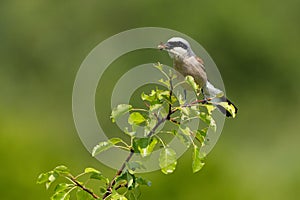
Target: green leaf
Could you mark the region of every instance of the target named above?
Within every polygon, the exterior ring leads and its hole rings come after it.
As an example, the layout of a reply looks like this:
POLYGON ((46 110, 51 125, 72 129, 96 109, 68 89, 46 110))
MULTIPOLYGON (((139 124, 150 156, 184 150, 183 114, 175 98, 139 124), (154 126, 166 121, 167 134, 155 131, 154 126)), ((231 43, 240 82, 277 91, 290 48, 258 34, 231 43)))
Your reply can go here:
POLYGON ((199 118, 205 123, 211 127, 215 132, 216 130, 216 125, 215 121, 212 117, 212 116, 204 112, 200 112, 199 118))
POLYGON ((136 133, 135 131, 129 131, 128 127, 125 127, 124 132, 126 134, 130 136, 130 137, 134 137, 136 133))
POLYGON ((117 193, 113 193, 111 196, 111 200, 128 200, 125 196, 117 193))
POLYGON ((141 148, 139 149, 142 157, 145 157, 150 155, 153 151, 158 141, 156 138, 152 138, 152 139, 149 144, 146 148, 141 148))
POLYGON ((164 100, 162 99, 169 101, 170 97, 170 91, 166 90, 158 90, 157 88, 156 92, 157 98, 160 100, 164 100))
POLYGON ((123 141, 121 140, 123 139, 117 138, 112 138, 107 141, 101 142, 93 148, 92 152, 92 156, 95 156, 102 152, 107 150, 114 146, 116 144, 123 141))
POLYGON ((108 141, 114 145, 123 141, 122 139, 118 138, 112 138, 108 140, 108 141))
POLYGON ((145 135, 148 135, 151 131, 157 124, 158 121, 157 118, 152 115, 147 119, 146 124, 146 126, 144 128, 145 135))
POLYGON ((105 183, 109 183, 108 177, 107 179, 105 176, 103 176, 101 172, 93 168, 86 168, 85 171, 85 173, 89 173, 90 175, 90 179, 94 179, 102 181, 105 181, 105 183))
POLYGON ((141 195, 141 192, 139 188, 134 188, 136 189, 127 191, 125 195, 126 197, 127 198, 131 200, 139 200, 141 195))
POLYGON ((187 137, 187 135, 177 131, 173 130, 174 135, 179 139, 181 143, 185 145, 187 148, 191 145, 191 141, 190 140, 188 135, 187 137))
POLYGON ((169 77, 173 80, 179 77, 177 75, 175 72, 174 74, 172 70, 169 70, 169 77))
POLYGON ((46 187, 47 190, 53 182, 59 177, 59 174, 57 172, 53 171, 48 171, 50 172, 43 173, 39 175, 37 180, 37 184, 41 184, 45 183, 46 187))
POLYGON ((159 103, 158 99, 157 98, 156 92, 155 90, 151 90, 151 93, 148 95, 143 92, 141 95, 141 97, 143 101, 147 101, 151 103, 152 104, 159 103))
POLYGON ((150 155, 153 151, 158 141, 155 137, 151 137, 153 138, 143 138, 135 139, 133 145, 134 150, 135 152, 139 152, 142 157, 145 157, 150 155))
POLYGON ((170 104, 164 103, 162 107, 163 108, 159 110, 159 113, 162 118, 167 117, 167 116, 169 112, 168 108, 169 110, 168 106, 169 107, 168 105, 170 104))
POLYGON ((185 128, 180 127, 181 132, 185 135, 190 136, 192 132, 189 127, 185 127, 185 128))
POLYGON ((54 182, 58 176, 56 175, 54 174, 56 173, 54 173, 50 175, 48 180, 51 182, 54 182))
POLYGON ((173 94, 171 97, 171 104, 173 104, 177 102, 178 100, 173 94))
POLYGON ((97 170, 93 168, 89 167, 87 168, 85 168, 84 173, 97 173, 101 174, 100 171, 97 170))
POLYGON ((198 146, 194 145, 193 153, 192 158, 192 167, 193 173, 195 173, 202 169, 203 165, 204 167, 204 161, 203 163, 204 156, 201 155, 200 150, 198 146))
POLYGON ((66 190, 73 186, 73 184, 61 183, 57 185, 56 186, 54 190, 56 194, 57 193, 58 193, 66 190))
POLYGON ((162 83, 167 86, 168 89, 170 86, 170 81, 168 80, 160 79, 159 82, 162 83))
POLYGON ((126 171, 123 172, 116 180, 117 183, 115 187, 117 187, 117 185, 125 185, 126 183, 127 188, 131 189, 135 187, 135 176, 133 174, 129 173, 130 172, 126 170, 126 171))
POLYGON ((142 123, 145 122, 146 119, 138 112, 135 112, 131 113, 128 119, 128 123, 132 125, 137 125, 142 123))
POLYGON ((84 173, 89 174, 90 174, 90 178, 93 179, 99 180, 103 180, 108 183, 109 182, 108 178, 104 177, 101 172, 93 168, 86 168, 84 172, 84 173))
POLYGON ((46 189, 50 189, 49 188, 54 181, 59 177, 59 174, 57 172, 51 171, 49 173, 48 171, 45 175, 47 178, 48 176, 48 180, 45 182, 46 189))
POLYGON ((50 199, 53 200, 69 200, 70 198, 70 196, 68 192, 66 191, 63 191, 55 193, 54 194, 50 199))
POLYGON ((112 143, 105 141, 106 142, 101 142, 93 148, 92 153, 92 155, 93 157, 102 152, 109 149, 110 148, 114 146, 112 143))
POLYGON ((149 110, 152 111, 156 110, 162 107, 162 104, 158 103, 159 104, 150 105, 149 110))
POLYGON ((215 110, 216 107, 214 105, 210 104, 202 104, 205 108, 206 106, 207 112, 209 115, 212 115, 212 111, 215 110))
POLYGON ((183 120, 186 118, 188 118, 190 114, 190 108, 186 107, 180 107, 179 110, 180 110, 182 115, 181 118, 183 120))
POLYGON ((100 187, 100 194, 103 195, 107 192, 107 189, 104 187, 100 187))
POLYGON ((193 105, 195 106, 191 106, 190 109, 190 116, 198 116, 200 113, 200 109, 198 105, 193 105))
POLYGON ((206 134, 207 136, 208 127, 204 128, 200 130, 197 130, 196 135, 197 140, 203 144, 205 140, 206 134))
POLYGON ((61 165, 62 166, 58 166, 52 171, 46 172, 48 173, 43 173, 39 175, 37 180, 37 184, 40 184, 45 183, 46 189, 50 189, 49 188, 54 181, 61 175, 66 175, 70 174, 70 173, 69 169, 65 166, 61 165))
POLYGON ((134 174, 137 168, 138 169, 146 169, 142 162, 138 161, 130 161, 132 162, 127 162, 126 164, 128 171, 132 174, 134 174))
MULTIPOLYGON (((186 100, 183 96, 182 94, 178 94, 177 97, 178 97, 178 101, 180 105, 185 105, 186 104, 186 100)), ((180 106, 179 108, 181 108, 180 106)))
POLYGON ((76 193, 77 200, 93 200, 94 199, 92 195, 91 195, 85 191, 81 189, 78 189, 76 193))
POLYGON ((160 154, 159 161, 159 165, 161 169, 162 172, 166 174, 172 173, 175 169, 177 164, 176 156, 176 152, 173 149, 169 148, 165 148, 163 149, 162 149, 160 154))
MULTIPOLYGON (((156 104, 162 104, 164 100, 165 101, 169 102, 170 100, 170 92, 167 90, 160 90, 157 88, 156 90, 152 90, 150 94, 148 95, 144 93, 142 93, 141 97, 143 101, 148 101, 152 106, 156 104)), ((176 97, 173 97, 172 95, 171 101, 177 101, 176 97)), ((152 109, 156 108, 158 107, 154 107, 152 109)))
POLYGON ((157 64, 153 66, 161 71, 163 71, 163 65, 160 63, 157 63, 157 64))
POLYGON ((199 90, 199 85, 197 84, 192 76, 187 76, 186 75, 185 80, 193 89, 193 90, 197 92, 198 88, 199 90))
POLYGON ((208 125, 210 125, 211 119, 212 117, 208 114, 204 112, 200 112, 199 118, 205 123, 208 125))
POLYGON ((37 184, 42 184, 48 181, 50 174, 51 173, 43 173, 39 175, 37 179, 37 184))
POLYGON ((136 182, 140 185, 145 185, 149 187, 152 185, 151 181, 150 181, 146 179, 141 177, 137 177, 136 180, 136 182))
POLYGON ((67 175, 70 174, 70 171, 66 166, 62 165, 60 166, 58 166, 53 170, 59 174, 63 175, 67 175))
POLYGON ((108 178, 105 177, 101 174, 96 173, 92 173, 90 176, 90 179, 102 180, 106 182, 106 183, 110 183, 109 182, 108 178))
POLYGON ((119 105, 115 108, 112 110, 111 116, 112 122, 115 122, 116 119, 122 115, 123 115, 128 112, 132 109, 132 106, 127 104, 121 104, 119 105))

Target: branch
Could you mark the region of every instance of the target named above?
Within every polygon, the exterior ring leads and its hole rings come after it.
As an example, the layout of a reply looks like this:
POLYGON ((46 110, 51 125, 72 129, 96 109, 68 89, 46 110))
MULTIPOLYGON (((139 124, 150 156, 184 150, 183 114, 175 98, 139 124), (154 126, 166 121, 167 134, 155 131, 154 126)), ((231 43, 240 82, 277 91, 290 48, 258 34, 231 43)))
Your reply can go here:
POLYGON ((211 102, 208 102, 212 100, 210 99, 200 99, 202 100, 197 100, 192 102, 188 104, 183 105, 180 107, 191 107, 198 104, 198 105, 201 104, 206 104, 211 102))
MULTIPOLYGON (((109 185, 107 189, 105 194, 104 194, 102 198, 103 200, 107 198, 111 193, 112 195, 112 190, 116 183, 116 180, 119 175, 121 175, 126 166, 126 163, 128 163, 134 154, 134 150, 132 148, 130 153, 124 162, 121 167, 117 172, 109 185)), ((158 127, 164 122, 168 119, 167 118, 167 117, 160 119, 159 119, 157 123, 153 128, 147 135, 147 137, 151 137, 155 132, 158 127)))
MULTIPOLYGON (((170 99, 168 112, 167 116, 163 118, 158 118, 160 117, 156 116, 158 120, 156 124, 152 129, 147 135, 146 137, 151 137, 155 132, 159 126, 163 123, 168 120, 174 123, 175 122, 172 118, 171 120, 171 115, 177 111, 172 110, 172 107, 171 98, 173 94, 173 88, 172 81, 170 78, 170 99)), ((126 166, 126 163, 128 163, 134 154, 134 150, 132 148, 130 153, 124 162, 121 167, 117 172, 110 183, 105 193, 102 198, 104 200, 110 195, 112 194, 113 187, 115 186, 117 177, 122 174, 122 173, 126 166)))
POLYGON ((79 182, 72 176, 68 177, 75 185, 91 195, 94 199, 98 199, 101 197, 99 197, 89 189, 87 188, 79 182))

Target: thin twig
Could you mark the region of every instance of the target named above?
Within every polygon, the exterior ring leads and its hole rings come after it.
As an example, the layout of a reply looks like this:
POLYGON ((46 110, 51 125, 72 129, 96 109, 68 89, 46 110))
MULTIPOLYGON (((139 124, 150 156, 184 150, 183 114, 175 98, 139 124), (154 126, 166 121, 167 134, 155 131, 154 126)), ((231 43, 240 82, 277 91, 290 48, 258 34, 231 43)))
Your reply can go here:
POLYGON ((112 190, 115 184, 116 184, 116 180, 119 175, 121 175, 121 174, 125 168, 126 167, 126 163, 129 162, 129 161, 132 157, 134 155, 134 151, 132 149, 130 153, 124 162, 121 167, 117 172, 115 175, 107 188, 106 192, 105 193, 102 198, 103 200, 107 198, 112 192, 112 190))
POLYGON ((89 189, 87 188, 75 179, 75 178, 71 176, 67 178, 69 178, 69 180, 70 180, 78 187, 80 188, 91 195, 94 199, 98 199, 101 197, 99 197, 89 189))
POLYGON ((177 122, 174 118, 170 118, 170 120, 169 121, 177 125, 180 125, 182 123, 178 121, 177 122))

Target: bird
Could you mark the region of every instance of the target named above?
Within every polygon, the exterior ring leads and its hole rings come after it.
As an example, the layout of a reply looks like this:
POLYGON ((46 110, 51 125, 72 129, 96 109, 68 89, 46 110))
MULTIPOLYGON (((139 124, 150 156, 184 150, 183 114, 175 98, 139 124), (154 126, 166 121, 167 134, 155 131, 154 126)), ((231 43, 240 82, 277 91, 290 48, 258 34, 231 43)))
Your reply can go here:
POLYGON ((238 109, 229 99, 225 96, 223 91, 217 88, 210 82, 209 82, 205 68, 204 61, 194 53, 188 41, 180 37, 171 37, 166 43, 162 43, 162 42, 158 45, 158 49, 167 51, 169 55, 173 60, 173 68, 185 77, 188 76, 193 76, 194 80, 199 86, 204 97, 204 99, 208 100, 217 107, 220 111, 222 113, 227 117, 235 117, 238 109), (229 111, 222 106, 221 105, 224 101, 231 109, 231 111, 229 111))

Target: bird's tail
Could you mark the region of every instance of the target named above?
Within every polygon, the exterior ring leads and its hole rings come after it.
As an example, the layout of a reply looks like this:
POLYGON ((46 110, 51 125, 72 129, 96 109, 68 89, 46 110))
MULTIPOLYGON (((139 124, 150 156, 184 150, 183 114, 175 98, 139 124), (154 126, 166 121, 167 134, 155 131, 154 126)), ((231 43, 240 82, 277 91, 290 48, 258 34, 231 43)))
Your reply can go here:
POLYGON ((205 97, 206 98, 211 98, 211 101, 218 109, 222 113, 226 116, 229 117, 235 117, 236 113, 237 115, 237 108, 230 100, 225 97, 223 91, 219 90, 219 89, 214 87, 210 82, 207 82, 205 86, 203 88, 203 94, 205 97))
POLYGON ((230 100, 225 97, 221 97, 220 100, 221 104, 223 101, 223 103, 227 103, 229 109, 226 109, 226 106, 223 106, 219 104, 216 104, 216 106, 220 112, 224 114, 227 117, 234 117, 237 113, 238 109, 230 100))

